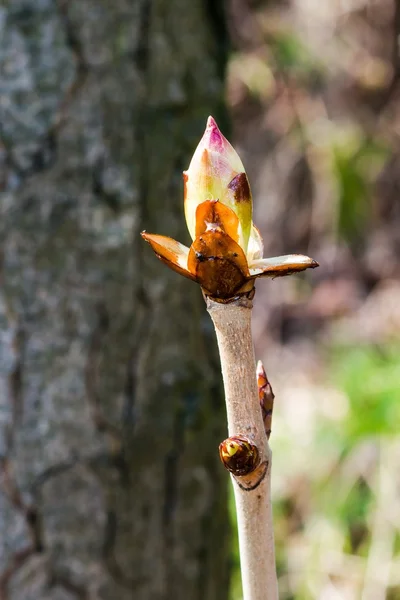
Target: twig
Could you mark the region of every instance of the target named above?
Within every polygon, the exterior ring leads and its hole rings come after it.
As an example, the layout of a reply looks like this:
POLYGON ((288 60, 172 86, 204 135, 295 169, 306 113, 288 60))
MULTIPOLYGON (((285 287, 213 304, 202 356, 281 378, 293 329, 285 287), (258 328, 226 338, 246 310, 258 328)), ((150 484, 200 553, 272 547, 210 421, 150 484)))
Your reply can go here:
POLYGON ((207 298, 207 309, 214 323, 219 348, 226 400, 229 436, 242 435, 251 440, 258 450, 260 460, 257 468, 246 476, 232 476, 237 514, 243 593, 244 600, 278 600, 270 489, 271 463, 271 453, 265 433, 255 372, 256 368, 251 331, 251 301, 243 296, 226 305, 207 298))
POLYGON ((176 272, 200 284, 217 334, 225 391, 230 438, 220 445, 220 456, 225 466, 232 473, 236 503, 244 600, 278 600, 270 492, 271 454, 268 443, 271 426, 273 394, 263 370, 260 397, 256 379, 256 370, 251 332, 251 300, 254 295, 254 280, 258 277, 284 276, 319 266, 315 260, 302 254, 263 258, 263 245, 261 235, 252 222, 252 201, 249 183, 241 159, 220 131, 214 119, 209 117, 205 132, 184 175, 185 217, 193 242, 189 248, 169 237, 142 232, 142 236, 152 247, 157 257, 176 272))

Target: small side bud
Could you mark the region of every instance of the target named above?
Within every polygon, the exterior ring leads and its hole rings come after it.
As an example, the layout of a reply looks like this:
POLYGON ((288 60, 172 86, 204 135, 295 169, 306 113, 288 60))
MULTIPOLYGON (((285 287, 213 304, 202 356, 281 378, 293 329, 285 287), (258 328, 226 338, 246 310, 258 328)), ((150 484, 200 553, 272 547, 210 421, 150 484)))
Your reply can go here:
POLYGON ((242 476, 247 475, 254 471, 260 464, 260 458, 257 446, 246 436, 239 435, 230 437, 223 441, 219 447, 219 451, 221 460, 226 469, 236 476, 242 476))
POLYGON ((274 402, 275 397, 263 366, 262 362, 259 359, 256 371, 260 405, 261 409, 265 432, 268 440, 270 438, 271 432, 272 418, 274 402))

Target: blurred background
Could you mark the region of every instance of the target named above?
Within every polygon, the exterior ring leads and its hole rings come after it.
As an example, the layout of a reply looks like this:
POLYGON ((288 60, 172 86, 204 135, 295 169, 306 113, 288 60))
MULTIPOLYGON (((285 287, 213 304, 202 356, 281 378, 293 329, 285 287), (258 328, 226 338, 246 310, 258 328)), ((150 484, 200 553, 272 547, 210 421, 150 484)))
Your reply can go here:
POLYGON ((236 47, 228 62, 227 97, 233 120, 236 144, 243 157, 255 198, 255 222, 260 227, 268 256, 292 252, 305 253, 319 260, 321 267, 305 276, 256 284, 254 331, 257 356, 262 358, 276 395, 271 444, 273 452, 273 490, 281 599, 400 599, 400 484, 398 427, 400 420, 400 197, 399 129, 400 125, 400 3, 392 0, 251 2, 231 1, 230 30, 236 47))
POLYGON ((318 260, 320 268, 295 277, 257 282, 253 327, 257 358, 262 359, 276 396, 272 431, 274 519, 281 600, 400 600, 400 208, 400 3, 396 0, 73 0, 0 0, 0 600, 241 600, 233 498, 216 451, 226 432, 225 411, 214 334, 198 288, 162 266, 139 239, 142 228, 189 242, 183 218, 181 176, 202 133, 208 115, 212 113, 243 159, 253 189, 255 221, 264 238, 265 256, 302 252, 318 260))

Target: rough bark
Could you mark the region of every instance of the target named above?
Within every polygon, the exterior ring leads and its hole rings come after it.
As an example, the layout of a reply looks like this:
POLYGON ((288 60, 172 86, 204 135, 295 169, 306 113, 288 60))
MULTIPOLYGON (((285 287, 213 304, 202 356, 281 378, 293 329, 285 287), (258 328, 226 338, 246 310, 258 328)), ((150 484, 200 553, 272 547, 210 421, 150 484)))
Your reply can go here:
POLYGON ((186 167, 209 112, 221 119, 224 40, 218 2, 190 0, 0 0, 1 143, 0 148, 1 219, 0 360, 0 600, 162 600, 222 600, 227 597, 229 551, 226 504, 226 475, 219 463, 217 445, 225 436, 225 419, 213 330, 198 287, 161 266, 139 236, 143 228, 187 241, 182 212, 181 170, 186 167))

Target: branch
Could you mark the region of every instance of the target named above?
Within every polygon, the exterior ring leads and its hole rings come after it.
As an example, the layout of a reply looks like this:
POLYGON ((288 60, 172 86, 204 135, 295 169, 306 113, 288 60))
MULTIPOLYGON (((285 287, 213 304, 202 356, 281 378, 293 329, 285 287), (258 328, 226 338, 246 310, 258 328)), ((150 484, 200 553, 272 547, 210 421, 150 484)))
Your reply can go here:
POLYGON ((278 600, 270 489, 271 463, 271 453, 265 433, 256 378, 256 368, 251 331, 251 301, 242 296, 232 302, 225 304, 207 298, 207 308, 215 327, 219 349, 225 392, 227 411, 229 436, 237 436, 248 441, 251 446, 256 449, 257 460, 254 464, 255 469, 246 475, 232 475, 237 515, 243 591, 243 600, 278 600))

